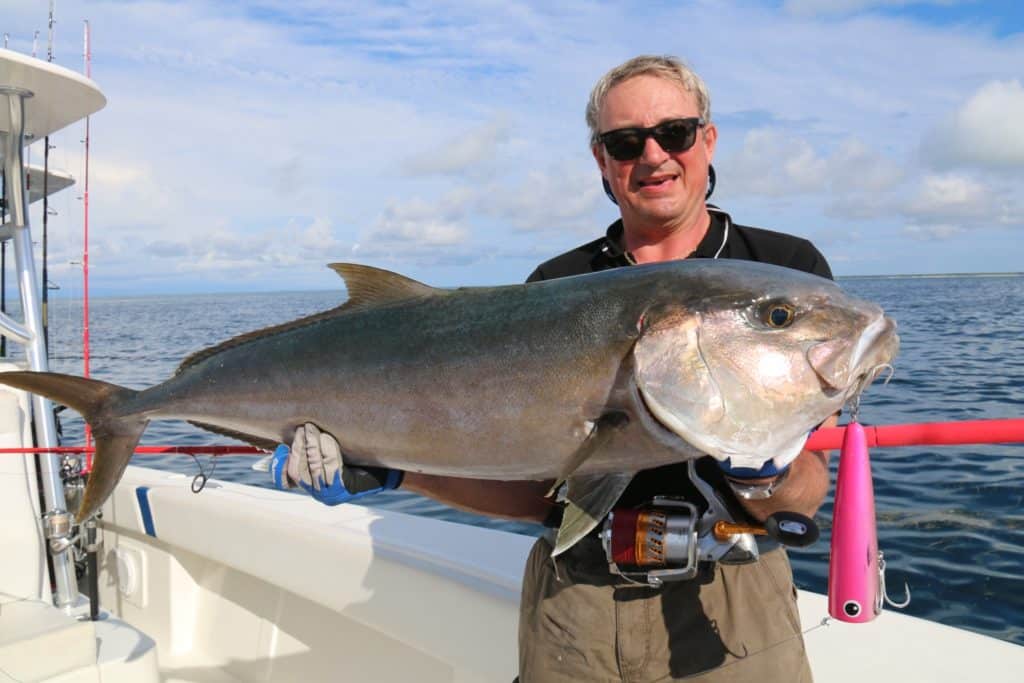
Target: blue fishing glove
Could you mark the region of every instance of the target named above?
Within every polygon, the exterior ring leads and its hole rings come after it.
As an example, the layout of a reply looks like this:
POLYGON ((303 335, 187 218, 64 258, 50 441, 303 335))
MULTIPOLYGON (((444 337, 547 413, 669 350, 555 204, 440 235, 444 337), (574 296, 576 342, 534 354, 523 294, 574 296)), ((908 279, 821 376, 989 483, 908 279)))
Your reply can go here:
POLYGON ((791 466, 791 459, 780 466, 776 464, 774 460, 768 460, 761 468, 733 467, 729 458, 723 461, 717 461, 720 468, 725 474, 727 484, 738 498, 745 500, 763 500, 771 497, 775 491, 787 479, 791 466))
POLYGON ((296 429, 291 448, 283 444, 274 450, 270 469, 275 487, 280 489, 301 487, 319 502, 332 506, 352 501, 379 491, 398 488, 404 475, 401 471, 384 468, 364 468, 344 465, 339 444, 333 436, 320 430, 310 422, 296 429))
POLYGON ((778 467, 773 460, 769 460, 762 467, 758 469, 746 467, 735 467, 731 466, 731 462, 728 458, 723 461, 716 461, 721 469, 728 478, 737 479, 757 479, 775 477, 787 471, 792 463, 786 463, 784 466, 778 467))

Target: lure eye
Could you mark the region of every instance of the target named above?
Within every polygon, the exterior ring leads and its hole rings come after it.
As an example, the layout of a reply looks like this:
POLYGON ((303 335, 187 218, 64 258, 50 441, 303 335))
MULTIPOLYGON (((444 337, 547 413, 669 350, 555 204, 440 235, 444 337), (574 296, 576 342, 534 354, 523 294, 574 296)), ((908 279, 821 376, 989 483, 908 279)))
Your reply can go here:
POLYGON ((792 323, 795 317, 795 310, 792 306, 785 304, 773 304, 765 311, 765 322, 770 328, 781 329, 787 327, 792 323))
POLYGON ((850 600, 843 604, 843 610, 846 615, 852 618, 856 617, 860 614, 861 610, 860 604, 856 601, 850 600))

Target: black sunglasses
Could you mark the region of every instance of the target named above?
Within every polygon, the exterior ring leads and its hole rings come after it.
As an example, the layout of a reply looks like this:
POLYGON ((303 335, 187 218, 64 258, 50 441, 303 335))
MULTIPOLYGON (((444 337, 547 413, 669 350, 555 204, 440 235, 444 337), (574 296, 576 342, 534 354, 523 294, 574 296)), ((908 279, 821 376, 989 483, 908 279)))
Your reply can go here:
POLYGON ((652 136, 665 152, 674 154, 683 152, 691 148, 695 143, 697 129, 705 125, 704 119, 700 117, 671 119, 649 128, 632 127, 614 130, 600 134, 597 139, 603 144, 610 155, 617 161, 628 161, 638 158, 643 152, 647 139, 652 136))

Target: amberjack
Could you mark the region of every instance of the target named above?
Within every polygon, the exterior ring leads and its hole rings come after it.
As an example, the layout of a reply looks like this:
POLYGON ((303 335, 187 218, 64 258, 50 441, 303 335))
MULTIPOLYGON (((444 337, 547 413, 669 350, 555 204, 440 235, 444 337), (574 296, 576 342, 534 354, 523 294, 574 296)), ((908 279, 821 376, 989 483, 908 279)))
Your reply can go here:
POLYGON ((0 383, 46 396, 81 413, 96 437, 95 463, 78 514, 79 521, 95 513, 119 481, 149 421, 174 418, 266 448, 291 441, 296 427, 310 421, 339 440, 345 463, 478 479, 567 481, 567 509, 554 553, 570 547, 606 514, 637 471, 709 455, 739 467, 760 468, 766 461, 787 462, 800 452, 810 431, 860 391, 892 360, 898 347, 895 325, 877 305, 849 295, 829 279, 777 266, 734 260, 680 260, 518 285, 441 289, 386 271, 358 264, 331 264, 345 280, 349 298, 338 308, 239 336, 189 356, 165 383, 139 391, 92 379, 54 373, 0 372, 0 383))

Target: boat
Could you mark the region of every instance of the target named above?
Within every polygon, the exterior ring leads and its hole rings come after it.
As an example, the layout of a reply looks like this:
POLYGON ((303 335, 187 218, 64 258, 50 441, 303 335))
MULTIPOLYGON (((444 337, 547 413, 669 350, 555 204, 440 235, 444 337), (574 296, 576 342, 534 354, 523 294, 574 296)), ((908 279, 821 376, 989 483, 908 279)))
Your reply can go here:
MULTIPOLYGON (((0 549, 0 681, 105 682, 353 681, 508 682, 515 678, 518 607, 522 571, 532 537, 350 504, 327 508, 304 495, 210 479, 197 496, 193 477, 132 465, 104 507, 96 528, 73 526, 67 511, 76 494, 74 466, 63 468, 73 484, 66 488, 57 454, 0 456, 0 549), (80 571, 94 563, 87 581, 80 571)), ((800 590, 799 605, 812 667, 817 681, 1012 681, 1024 670, 1024 646, 887 610, 869 625, 847 624, 827 619, 826 596, 800 590)), ((107 100, 96 84, 72 70, 0 49, 0 131, 4 134, 3 162, 9 178, 24 177, 23 146, 100 110, 107 100)), ((11 219, 0 235, 13 243, 25 321, 0 317, 2 332, 26 347, 25 363, 1 362, 0 371, 47 368, 31 233, 24 202, 12 194, 11 219)), ((52 405, 46 400, 4 387, 0 389, 0 448, 56 447, 52 405)))

